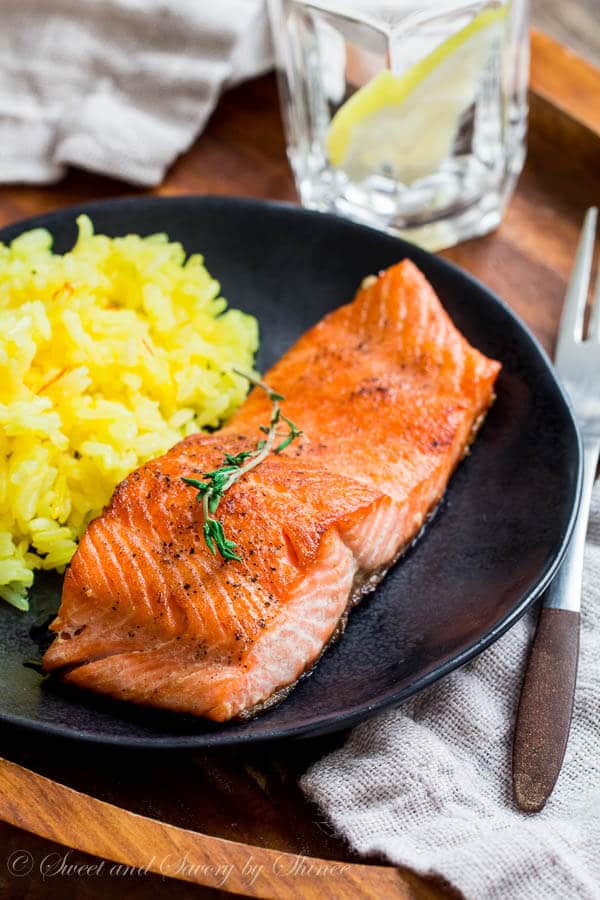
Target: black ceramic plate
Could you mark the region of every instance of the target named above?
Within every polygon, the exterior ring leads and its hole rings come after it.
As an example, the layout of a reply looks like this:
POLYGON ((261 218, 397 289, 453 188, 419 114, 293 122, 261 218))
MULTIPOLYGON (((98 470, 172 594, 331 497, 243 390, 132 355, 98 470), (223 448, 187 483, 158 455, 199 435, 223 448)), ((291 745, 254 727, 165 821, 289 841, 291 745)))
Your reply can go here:
POLYGON ((471 453, 456 472, 441 507, 418 544, 391 570, 376 592, 351 614, 346 632, 281 705, 247 723, 215 725, 197 719, 130 706, 45 682, 22 662, 39 651, 29 632, 35 617, 48 602, 58 603, 59 584, 40 583, 33 589, 32 614, 22 614, 4 604, 0 609, 0 719, 44 732, 121 745, 152 747, 213 746, 319 733, 344 728, 401 701, 481 651, 511 626, 551 580, 568 536, 578 496, 580 456, 576 429, 565 398, 539 345, 508 308, 481 285, 450 264, 408 244, 343 220, 282 205, 233 198, 130 198, 68 209, 15 225, 0 232, 0 240, 7 241, 34 225, 50 228, 58 251, 65 251, 73 244, 76 214, 89 212, 98 230, 113 235, 165 231, 191 251, 201 251, 230 303, 258 316, 261 329, 260 369, 270 366, 315 320, 351 297, 363 277, 408 256, 413 259, 430 280, 457 326, 477 348, 503 362, 497 399, 471 453))

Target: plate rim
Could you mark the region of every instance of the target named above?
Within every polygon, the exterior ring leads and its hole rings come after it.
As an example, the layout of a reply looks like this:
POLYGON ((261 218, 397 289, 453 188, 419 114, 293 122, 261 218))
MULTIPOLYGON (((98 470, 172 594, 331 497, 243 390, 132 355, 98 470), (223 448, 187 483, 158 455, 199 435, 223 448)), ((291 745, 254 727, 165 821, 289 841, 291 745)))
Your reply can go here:
POLYGON ((125 194, 105 199, 63 206, 0 227, 0 241, 9 240, 32 228, 46 226, 47 219, 85 214, 93 218, 94 209, 105 210, 126 205, 212 204, 256 210, 267 209, 286 211, 309 220, 324 217, 346 227, 397 241, 400 250, 416 261, 431 259, 484 294, 488 303, 496 304, 533 345, 552 382, 575 439, 576 467, 577 473, 570 514, 556 552, 515 606, 488 631, 464 650, 416 679, 395 694, 371 703, 365 703, 351 712, 331 714, 310 723, 272 729, 259 736, 237 732, 234 728, 213 740, 210 732, 195 735, 143 736, 112 735, 108 732, 99 734, 48 721, 41 721, 0 711, 0 723, 19 729, 71 741, 120 748, 159 750, 212 749, 315 737, 349 729, 375 714, 399 707, 403 702, 473 659, 494 643, 513 626, 550 585, 565 555, 573 530, 581 499, 583 454, 581 436, 569 397, 560 381, 549 356, 531 329, 507 303, 479 279, 456 264, 408 241, 366 225, 331 214, 308 209, 292 202, 231 195, 186 193, 166 196, 125 194))

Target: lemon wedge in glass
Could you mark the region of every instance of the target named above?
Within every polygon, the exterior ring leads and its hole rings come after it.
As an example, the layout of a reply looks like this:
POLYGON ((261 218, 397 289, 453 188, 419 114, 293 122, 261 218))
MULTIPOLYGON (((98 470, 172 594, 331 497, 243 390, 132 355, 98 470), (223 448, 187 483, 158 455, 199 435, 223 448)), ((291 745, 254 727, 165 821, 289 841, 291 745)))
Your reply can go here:
POLYGON ((435 172, 450 154, 458 132, 461 114, 474 102, 494 41, 501 39, 508 8, 506 4, 498 7, 482 10, 470 23, 437 46, 432 52, 401 75, 395 75, 389 70, 382 71, 343 104, 332 119, 326 138, 326 144, 330 162, 336 167, 341 167, 353 179, 360 180, 375 173, 387 173, 407 184, 435 172))

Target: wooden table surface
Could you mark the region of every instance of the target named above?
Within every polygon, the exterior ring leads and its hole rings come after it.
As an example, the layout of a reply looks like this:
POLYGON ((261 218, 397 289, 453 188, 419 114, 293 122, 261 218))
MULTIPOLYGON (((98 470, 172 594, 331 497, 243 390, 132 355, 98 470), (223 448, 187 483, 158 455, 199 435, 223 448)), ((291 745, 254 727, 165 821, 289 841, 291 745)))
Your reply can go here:
MULTIPOLYGON (((354 859, 346 846, 335 836, 322 816, 301 797, 296 775, 344 736, 235 752, 145 755, 98 751, 35 740, 22 733, 2 731, 2 754, 87 792, 145 814, 234 840, 333 859, 354 859)), ((562 299, 584 211, 592 202, 600 203, 600 77, 541 37, 535 41, 532 80, 537 92, 533 98, 528 162, 503 224, 495 234, 459 245, 443 254, 470 271, 505 298, 551 351, 562 299), (579 123, 570 116, 580 112, 579 123)), ((173 167, 158 194, 212 193, 295 200, 296 194, 286 159, 273 76, 267 76, 231 91, 224 98, 204 134, 173 167)), ((36 865, 27 883, 7 875, 5 862, 11 853, 25 848, 38 861, 51 852, 64 853, 64 849, 0 823, 0 896, 33 898, 174 897, 223 896, 220 892, 146 875, 134 881, 103 877, 78 877, 44 880, 36 865)), ((69 204, 137 192, 114 180, 73 171, 58 185, 42 189, 22 186, 0 188, 0 224, 69 204)), ((454 895, 449 889, 404 872, 407 896, 434 897, 454 895)), ((73 862, 87 859, 75 851, 69 858, 73 862)))

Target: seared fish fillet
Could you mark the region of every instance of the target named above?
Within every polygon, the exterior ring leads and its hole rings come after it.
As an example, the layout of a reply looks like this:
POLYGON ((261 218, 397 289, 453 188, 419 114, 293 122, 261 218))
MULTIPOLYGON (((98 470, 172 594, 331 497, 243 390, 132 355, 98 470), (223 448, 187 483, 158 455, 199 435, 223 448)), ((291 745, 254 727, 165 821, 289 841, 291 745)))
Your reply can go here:
POLYGON ((259 426, 270 419, 270 404, 263 392, 256 388, 231 422, 215 435, 191 435, 161 457, 141 467, 118 486, 106 512, 90 524, 66 574, 60 611, 51 628, 57 635, 44 657, 45 671, 60 670, 65 681, 121 699, 224 721, 253 713, 282 696, 315 661, 343 623, 350 604, 373 587, 421 527, 429 511, 439 502, 455 467, 465 453, 492 399, 500 364, 483 356, 456 330, 424 276, 407 260, 366 281, 353 302, 334 311, 307 332, 264 377, 270 386, 287 397, 282 409, 305 433, 278 456, 273 455, 226 492, 218 511, 228 537, 237 542, 241 563, 211 556, 202 536, 202 509, 194 490, 180 479, 217 468, 225 454, 253 448, 260 436, 259 426))

